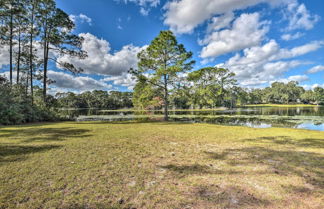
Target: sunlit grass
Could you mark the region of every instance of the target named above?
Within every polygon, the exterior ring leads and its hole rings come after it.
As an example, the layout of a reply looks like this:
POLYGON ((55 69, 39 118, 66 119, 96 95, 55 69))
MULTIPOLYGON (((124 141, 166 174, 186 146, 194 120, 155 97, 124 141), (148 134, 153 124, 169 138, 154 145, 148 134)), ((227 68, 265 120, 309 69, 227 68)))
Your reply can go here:
POLYGON ((6 127, 0 127, 0 208, 323 208, 324 186, 324 132, 278 128, 266 129, 258 129, 201 124, 164 123, 160 122, 150 123, 125 122, 121 123, 89 122, 66 122, 6 127))

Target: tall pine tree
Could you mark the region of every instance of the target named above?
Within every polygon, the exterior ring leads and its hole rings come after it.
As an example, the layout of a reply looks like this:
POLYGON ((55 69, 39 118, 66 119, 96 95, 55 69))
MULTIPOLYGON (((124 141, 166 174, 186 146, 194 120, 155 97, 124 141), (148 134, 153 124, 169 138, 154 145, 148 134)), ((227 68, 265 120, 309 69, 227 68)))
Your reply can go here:
POLYGON ((159 35, 155 38, 147 48, 138 54, 139 61, 137 70, 131 70, 132 73, 143 81, 144 79, 150 84, 161 89, 163 96, 164 115, 164 119, 166 122, 169 118, 168 114, 169 96, 170 86, 175 84, 177 78, 181 72, 185 72, 191 69, 194 63, 195 62, 191 60, 192 56, 192 52, 187 52, 183 45, 178 43, 174 34, 170 31, 161 31, 159 35))

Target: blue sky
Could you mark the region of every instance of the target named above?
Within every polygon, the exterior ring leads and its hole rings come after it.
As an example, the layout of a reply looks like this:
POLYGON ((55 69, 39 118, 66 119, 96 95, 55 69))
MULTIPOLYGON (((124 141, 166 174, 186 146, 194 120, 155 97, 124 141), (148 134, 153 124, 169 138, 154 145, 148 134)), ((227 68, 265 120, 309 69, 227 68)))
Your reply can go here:
MULTIPOLYGON (((250 88, 267 86, 276 81, 287 82, 291 80, 295 80, 305 87, 310 88, 317 86, 324 86, 324 27, 323 20, 324 3, 320 0, 247 0, 243 1, 231 0, 168 0, 68 0, 57 0, 57 6, 67 12, 76 24, 76 28, 73 32, 85 38, 84 48, 90 56, 85 60, 80 61, 69 57, 60 57, 63 61, 68 61, 85 69, 84 73, 75 77, 66 72, 62 71, 52 64, 49 76, 57 82, 51 86, 52 92, 63 91, 81 91, 97 89, 126 91, 132 89, 134 82, 126 71, 131 67, 136 67, 136 54, 146 46, 162 30, 172 30, 176 35, 179 42, 184 44, 187 49, 193 52, 196 63, 194 70, 206 66, 219 66, 228 68, 235 73, 241 86, 250 88)), ((0 66, 5 66, 0 57, 0 66)))

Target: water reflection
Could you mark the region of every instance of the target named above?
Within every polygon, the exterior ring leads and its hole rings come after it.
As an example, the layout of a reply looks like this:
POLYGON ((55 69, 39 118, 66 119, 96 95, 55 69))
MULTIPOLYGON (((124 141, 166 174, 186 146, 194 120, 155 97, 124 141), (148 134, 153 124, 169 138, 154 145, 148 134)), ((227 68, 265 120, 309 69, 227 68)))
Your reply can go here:
POLYGON ((303 129, 313 130, 324 131, 324 124, 320 124, 308 123, 303 123, 298 125, 297 124, 296 128, 303 129))
MULTIPOLYGON (((232 109, 214 110, 203 110, 199 111, 195 110, 170 110, 170 118, 175 121, 191 122, 198 123, 207 123, 220 124, 245 126, 257 128, 283 127, 316 130, 324 131, 324 106, 315 106, 313 107, 253 107, 232 109)), ((79 109, 75 110, 72 109, 68 110, 59 110, 60 114, 67 119, 94 120, 104 120, 113 121, 141 119, 141 120, 162 119, 163 111, 147 111, 141 112, 129 110, 117 111, 94 109, 79 109)))

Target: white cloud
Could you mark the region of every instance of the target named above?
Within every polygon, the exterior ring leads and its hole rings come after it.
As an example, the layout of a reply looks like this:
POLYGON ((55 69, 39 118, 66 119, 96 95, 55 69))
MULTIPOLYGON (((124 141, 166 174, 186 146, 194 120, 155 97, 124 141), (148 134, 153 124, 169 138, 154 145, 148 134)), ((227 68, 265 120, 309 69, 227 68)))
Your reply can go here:
POLYGON ((294 0, 287 4, 287 7, 285 15, 286 15, 286 19, 289 21, 288 30, 302 29, 309 30, 313 28, 316 23, 320 20, 320 16, 316 15, 313 15, 309 12, 304 4, 299 4, 297 0, 294 0))
POLYGON ((174 0, 167 3, 164 7, 165 11, 166 9, 164 24, 168 25, 174 32, 179 33, 191 33, 196 27, 212 17, 216 15, 220 15, 231 12, 237 10, 243 9, 262 3, 267 3, 273 6, 283 3, 287 2, 287 0, 216 0, 174 0))
MULTIPOLYGON (((111 85, 105 82, 109 80, 97 80, 92 78, 88 76, 74 76, 70 74, 67 73, 50 70, 48 72, 48 78, 54 81, 56 81, 50 85, 50 94, 54 94, 57 92, 66 92, 70 91, 75 92, 79 92, 91 90, 110 90, 114 87, 111 85)), ((1 75, 9 80, 9 71, 7 71, 3 73, 0 73, 0 77, 1 75)), ((16 73, 13 73, 13 80, 16 81, 16 73)), ((116 82, 116 86, 117 84, 119 82, 116 82)))
POLYGON ((73 89, 79 91, 93 90, 98 89, 107 90, 112 88, 112 86, 102 81, 99 81, 87 76, 74 76, 63 72, 59 72, 51 70, 49 71, 48 72, 48 77, 56 82, 51 85, 58 87, 56 88, 65 89, 73 89))
POLYGON ((324 66, 322 65, 319 65, 315 66, 307 71, 307 73, 310 73, 311 74, 319 72, 324 71, 324 66))
POLYGON ((291 81, 297 81, 298 83, 309 80, 309 77, 305 75, 293 75, 295 76, 290 76, 287 78, 285 78, 273 81, 270 83, 277 82, 275 81, 280 82, 287 83, 291 81))
POLYGON ((310 84, 312 85, 306 84, 307 85, 302 85, 303 88, 307 90, 312 90, 316 88, 316 87, 320 87, 324 88, 324 82, 323 84, 319 84, 315 83, 317 84, 310 84))
POLYGON ((72 21, 76 23, 78 21, 80 21, 82 23, 88 23, 91 27, 92 23, 92 19, 89 17, 81 13, 78 15, 72 15, 74 14, 69 15, 69 17, 72 21))
POLYGON ((82 45, 82 50, 87 51, 88 57, 84 59, 80 59, 68 56, 64 56, 59 58, 59 62, 70 62, 76 66, 84 69, 84 73, 91 74, 95 74, 112 76, 116 76, 121 75, 126 72, 131 68, 137 68, 137 54, 145 47, 138 47, 131 45, 126 45, 119 51, 112 53, 111 52, 110 44, 106 40, 97 38, 97 37, 89 33, 83 33, 79 35, 85 39, 82 45))
MULTIPOLYGON (((0 76, 6 78, 9 82, 10 76, 10 71, 6 71, 2 73, 0 73, 0 76)), ((15 73, 14 71, 12 76, 14 83, 16 80, 17 76, 16 72, 15 73)))
POLYGON ((123 28, 121 25, 122 21, 121 17, 120 19, 119 17, 117 20, 117 29, 122 30, 123 28))
POLYGON ((298 66, 309 63, 296 60, 285 61, 285 59, 289 59, 303 55, 316 50, 323 46, 323 42, 313 42, 300 46, 295 47, 291 49, 284 49, 279 46, 275 40, 270 40, 269 42, 261 46, 257 46, 253 47, 243 50, 243 55, 238 53, 223 64, 219 65, 229 69, 235 73, 238 80, 244 85, 248 86, 265 84, 282 76, 286 72, 298 66))
POLYGON ((0 49, 0 69, 4 66, 9 64, 9 46, 5 45, 3 46, 1 46, 0 49))
POLYGON ((324 83, 322 84, 313 84, 311 88, 314 89, 317 87, 321 87, 324 88, 324 83))
POLYGON ((155 7, 159 5, 160 1, 161 0, 120 0, 118 1, 123 1, 127 4, 129 2, 131 2, 139 5, 140 6, 144 7, 145 6, 155 7))
POLYGON ((304 33, 298 32, 294 34, 288 34, 290 33, 286 34, 283 34, 281 37, 282 40, 288 41, 297 39, 305 35, 304 33))
POLYGON ((149 10, 142 7, 140 8, 140 12, 143 16, 147 16, 149 14, 149 10))
POLYGON ((259 13, 254 13, 250 14, 243 14, 233 22, 232 28, 213 32, 205 37, 205 39, 200 41, 200 44, 205 45, 201 52, 201 57, 204 58, 216 57, 220 55, 239 50, 249 47, 257 45, 264 39, 266 33, 268 32, 269 28, 268 26, 269 22, 265 21, 259 22, 260 17, 259 13))
POLYGON ((304 4, 299 4, 297 0, 216 0, 171 0, 163 7, 166 11, 165 15, 164 24, 168 25, 175 33, 192 33, 197 26, 216 15, 221 15, 238 10, 246 9, 246 8, 257 5, 261 3, 266 3, 273 7, 283 5, 285 6, 284 15, 289 22, 288 30, 299 29, 304 29, 308 30, 313 28, 314 24, 319 21, 320 17, 317 15, 312 15, 307 9, 304 4))
POLYGON ((295 61, 285 61, 271 62, 264 64, 263 69, 264 70, 260 73, 265 75, 268 77, 265 79, 271 78, 273 79, 281 75, 282 75, 282 73, 286 72, 290 69, 298 66, 302 64, 302 62, 293 60, 295 61))
MULTIPOLYGON (((103 90, 109 90, 113 88, 112 85, 106 83, 105 80, 97 80, 88 76, 74 76, 70 74, 67 73, 50 70, 48 72, 48 78, 56 82, 50 85, 50 89, 51 94, 55 94, 57 92, 68 92, 66 91, 80 92, 90 90, 94 90, 98 89, 103 90)), ((9 71, 7 71, 3 73, 0 73, 0 76, 4 76, 5 78, 9 79, 9 71)), ((16 81, 16 72, 14 72, 13 75, 13 80, 16 81)))
POLYGON ((229 12, 225 14, 220 16, 214 17, 213 17, 208 25, 207 29, 207 33, 209 33, 213 31, 217 31, 221 29, 223 29, 229 27, 231 22, 233 21, 235 17, 233 12, 229 12))
POLYGON ((301 46, 295 47, 289 50, 290 49, 284 49, 280 50, 280 52, 274 56, 272 57, 275 59, 285 59, 294 57, 303 55, 316 50, 323 47, 324 45, 324 41, 314 41, 307 44, 301 46))
POLYGON ((128 2, 136 4, 140 6, 140 12, 143 16, 147 16, 149 14, 150 10, 150 8, 155 7, 156 7, 160 4, 160 0, 116 0, 114 1, 120 2, 124 2, 126 5, 128 2))
MULTIPOLYGON (((8 65, 10 64, 9 53, 9 45, 1 45, 0 50, 0 69, 6 65, 8 65)), ((36 56, 40 58, 43 57, 43 44, 38 41, 34 41, 33 46, 34 44, 34 50, 36 50, 35 55, 36 56)), ((59 54, 55 51, 54 50, 50 50, 49 55, 50 57, 54 57, 58 55, 59 54)), ((16 53, 18 52, 18 46, 16 43, 13 47, 13 52, 16 53)), ((13 61, 15 65, 15 60, 13 60, 13 61)), ((8 68, 9 70, 9 67, 8 68)))
POLYGON ((126 87, 130 90, 134 90, 133 89, 136 84, 136 80, 131 74, 127 73, 123 73, 122 75, 118 76, 113 76, 107 77, 101 80, 102 81, 106 82, 108 81, 112 81, 114 85, 118 85, 121 86, 126 87))

